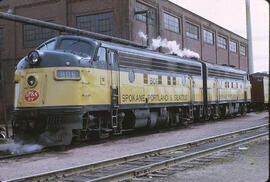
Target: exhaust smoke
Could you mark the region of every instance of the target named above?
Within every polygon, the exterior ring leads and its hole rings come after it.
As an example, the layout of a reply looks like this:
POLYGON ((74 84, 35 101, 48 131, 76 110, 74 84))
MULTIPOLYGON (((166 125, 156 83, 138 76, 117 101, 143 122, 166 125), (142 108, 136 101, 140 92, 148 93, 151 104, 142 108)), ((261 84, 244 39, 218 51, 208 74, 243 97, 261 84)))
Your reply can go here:
POLYGON ((188 49, 184 48, 184 50, 182 50, 181 51, 180 46, 175 40, 173 41, 169 41, 165 38, 166 39, 162 39, 161 37, 156 38, 158 39, 152 39, 152 43, 150 47, 150 49, 155 50, 160 47, 165 48, 167 48, 169 50, 169 54, 175 54, 181 57, 192 58, 200 59, 198 58, 200 58, 199 54, 195 52, 188 49))
MULTIPOLYGON (((181 51, 180 46, 175 40, 173 41, 169 41, 165 38, 166 39, 162 39, 160 36, 155 39, 152 39, 152 44, 151 42, 150 48, 151 50, 155 50, 161 47, 161 48, 165 48, 169 50, 168 54, 175 54, 179 56, 180 57, 193 58, 200 59, 200 58, 199 54, 195 52, 185 48, 182 50, 181 51)), ((147 39, 147 35, 146 35, 141 31, 138 32, 139 37, 146 41, 147 39)))
POLYGON ((147 35, 146 35, 141 31, 140 30, 138 34, 139 36, 139 37, 143 39, 145 42, 147 39, 147 35))
POLYGON ((34 152, 42 150, 43 146, 36 144, 29 144, 13 143, 8 143, 10 144, 6 144, 0 145, 0 151, 6 152, 10 152, 12 154, 22 154, 27 153, 34 152))

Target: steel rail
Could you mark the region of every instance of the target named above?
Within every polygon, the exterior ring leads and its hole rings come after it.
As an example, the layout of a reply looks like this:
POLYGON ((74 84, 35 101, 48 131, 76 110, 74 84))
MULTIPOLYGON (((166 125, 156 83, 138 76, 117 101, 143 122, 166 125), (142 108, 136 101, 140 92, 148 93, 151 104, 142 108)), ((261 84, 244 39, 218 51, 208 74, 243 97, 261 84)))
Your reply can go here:
POLYGON ((245 143, 249 141, 255 140, 262 137, 269 135, 269 132, 265 132, 265 133, 250 137, 226 144, 215 147, 200 151, 189 154, 171 159, 166 160, 152 164, 145 166, 136 168, 118 173, 91 180, 86 181, 89 182, 98 182, 103 181, 101 182, 112 181, 121 181, 126 179, 130 179, 139 175, 141 176, 146 174, 152 172, 171 166, 176 164, 177 163, 189 161, 193 159, 205 156, 215 152, 227 149, 232 147, 238 145, 245 143))
MULTIPOLYGON (((62 169, 44 173, 14 179, 6 180, 6 182, 29 181, 38 181, 38 180, 42 181, 51 180, 57 178, 65 177, 82 173, 108 166, 110 166, 121 163, 138 159, 143 158, 149 156, 153 156, 171 152, 172 151, 185 149, 194 146, 209 143, 223 139, 228 137, 232 137, 236 135, 239 135, 247 133, 251 131, 269 127, 269 124, 264 124, 262 125, 248 128, 215 136, 193 141, 161 148, 140 153, 136 153, 131 155, 127 155, 122 157, 115 158, 108 160, 104 160, 99 162, 86 164, 74 167, 62 169)), ((143 171, 147 172, 151 169, 151 165, 145 166, 140 169, 132 170, 120 173, 117 175, 123 177, 123 175, 128 177, 138 173, 143 171)), ((211 150, 224 149, 225 145, 211 150)), ((172 161, 168 160, 168 164, 176 160, 174 159, 170 160, 172 161)), ((107 176, 113 180, 113 176, 107 176)), ((263 136, 267 135, 269 133, 264 133, 263 136)), ((115 179, 118 179, 118 177, 114 176, 115 179)), ((182 161, 185 159, 177 159, 182 161)), ((106 180, 105 176, 102 180, 106 180)), ((261 135, 255 138, 262 137, 261 135)), ((153 170, 157 170, 154 167, 153 170)), ((206 150, 204 153, 208 152, 206 150)), ((191 156, 196 156, 194 154, 191 156)), ((188 159, 188 156, 185 157, 188 159)), ((199 155, 199 153, 195 154, 199 155)))

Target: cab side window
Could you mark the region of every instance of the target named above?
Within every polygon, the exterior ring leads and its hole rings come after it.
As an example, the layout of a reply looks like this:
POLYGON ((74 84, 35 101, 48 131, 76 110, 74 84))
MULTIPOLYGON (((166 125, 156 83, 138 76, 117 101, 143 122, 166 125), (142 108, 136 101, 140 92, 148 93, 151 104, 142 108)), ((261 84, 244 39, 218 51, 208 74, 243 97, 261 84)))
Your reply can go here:
POLYGON ((43 47, 38 48, 38 50, 43 51, 47 50, 47 49, 46 45, 41 46, 43 47))
POLYGON ((97 57, 96 56, 96 61, 94 63, 94 67, 101 68, 101 69, 105 69, 107 68, 107 64, 106 60, 107 58, 106 53, 106 49, 102 47, 101 46, 98 50, 97 57))
POLYGON ((48 43, 43 45, 43 46, 39 48, 37 49, 43 51, 50 50, 54 50, 56 41, 54 41, 56 40, 52 41, 48 43))
POLYGON ((97 61, 104 62, 105 65, 106 62, 106 50, 107 49, 100 47, 97 54, 97 61))
POLYGON ((46 44, 47 48, 47 50, 54 50, 55 45, 56 41, 51 41, 53 42, 48 42, 50 43, 46 44))

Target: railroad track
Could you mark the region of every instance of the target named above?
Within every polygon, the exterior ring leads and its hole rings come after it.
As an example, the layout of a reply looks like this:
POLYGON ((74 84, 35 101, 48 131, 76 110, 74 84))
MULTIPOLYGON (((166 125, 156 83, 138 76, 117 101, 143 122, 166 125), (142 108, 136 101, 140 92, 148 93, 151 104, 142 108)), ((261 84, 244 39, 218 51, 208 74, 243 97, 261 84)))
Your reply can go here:
POLYGON ((83 165, 40 174, 9 180, 7 181, 90 181, 121 181, 134 179, 159 170, 177 165, 177 164, 208 156, 212 153, 219 151, 223 151, 229 148, 243 144, 269 135, 269 127, 267 123, 259 126, 237 131, 211 137, 182 144, 167 147, 122 157, 109 160, 105 160, 100 162, 87 164, 83 165))

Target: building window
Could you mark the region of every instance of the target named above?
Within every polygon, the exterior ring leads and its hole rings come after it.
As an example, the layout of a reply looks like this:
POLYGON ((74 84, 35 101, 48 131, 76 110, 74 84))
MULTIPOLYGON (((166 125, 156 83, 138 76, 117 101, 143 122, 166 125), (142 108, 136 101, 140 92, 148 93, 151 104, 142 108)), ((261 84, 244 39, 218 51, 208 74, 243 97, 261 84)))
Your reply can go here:
POLYGON ((34 47, 43 42, 55 36, 55 32, 53 29, 43 28, 37 26, 31 25, 23 25, 23 43, 24 47, 34 47))
POLYGON ((112 12, 107 12, 109 13, 103 13, 92 15, 81 16, 77 17, 77 28, 93 32, 109 35, 113 35, 113 16, 112 12))
POLYGON ((187 22, 186 25, 186 36, 194 39, 199 39, 198 33, 199 35, 198 28, 198 27, 194 25, 187 22))
POLYGON ((217 40, 217 44, 219 48, 227 49, 227 42, 225 38, 220 36, 218 36, 217 40))
POLYGON ((168 14, 164 13, 163 12, 164 24, 164 28, 171 31, 178 33, 179 33, 179 19, 168 14))
POLYGON ((229 42, 230 51, 236 53, 237 51, 236 42, 232 41, 229 42))
POLYGON ((4 49, 4 33, 3 28, 0 28, 0 49, 4 49))
MULTIPOLYGON (((157 24, 156 23, 156 13, 155 9, 150 7, 138 2, 136 2, 136 6, 135 10, 136 12, 141 11, 147 10, 150 11, 149 23, 153 25, 157 24)), ((138 14, 136 15, 136 19, 141 21, 146 22, 146 15, 145 13, 143 14, 138 14)))
POLYGON ((241 45, 240 46, 240 55, 245 56, 246 54, 246 47, 241 45))
POLYGON ((203 38, 204 42, 211 44, 214 44, 213 35, 213 33, 209 31, 205 30, 203 30, 203 38))

